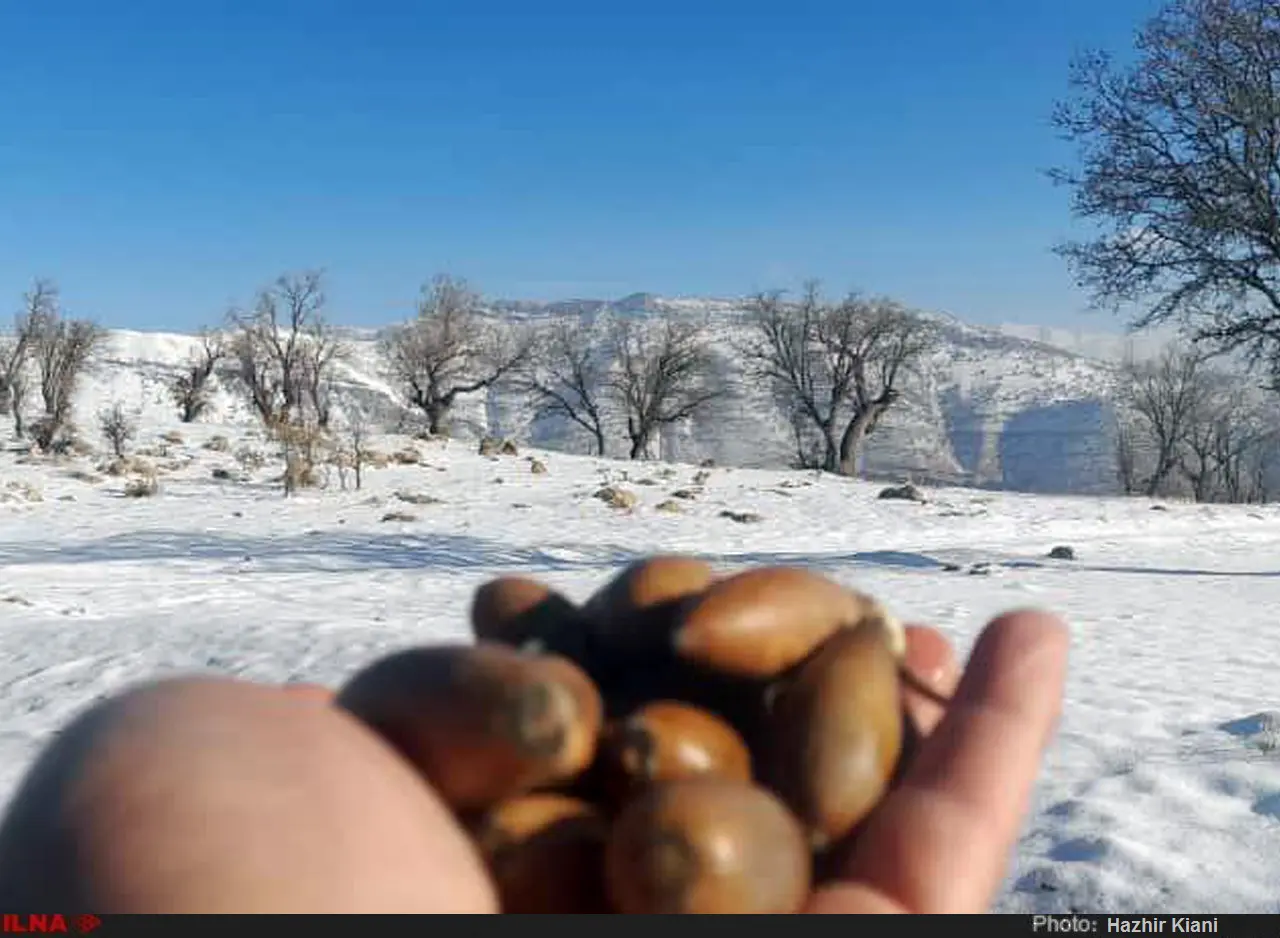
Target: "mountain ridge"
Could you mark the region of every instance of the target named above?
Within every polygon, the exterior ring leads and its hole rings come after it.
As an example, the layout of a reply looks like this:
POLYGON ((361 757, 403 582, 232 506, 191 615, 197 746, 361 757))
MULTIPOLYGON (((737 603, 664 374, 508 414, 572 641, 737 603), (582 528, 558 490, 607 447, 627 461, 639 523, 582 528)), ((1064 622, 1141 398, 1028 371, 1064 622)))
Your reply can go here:
MULTIPOLYGON (((970 324, 948 314, 924 314, 937 326, 940 342, 920 374, 867 443, 862 472, 871 477, 909 477, 920 481, 1049 493, 1106 494, 1115 490, 1108 400, 1119 354, 1104 358, 1039 340, 1061 334, 1035 327, 995 327, 970 324)), ((767 468, 787 466, 795 456, 789 429, 764 390, 734 378, 734 343, 742 337, 741 300, 635 294, 618 300, 490 301, 487 315, 529 319, 568 315, 647 314, 664 309, 704 314, 710 324, 717 366, 732 384, 731 391, 708 416, 664 429, 655 455, 669 460, 767 468)), ((136 411, 168 411, 178 421, 166 387, 195 343, 194 335, 111 329, 101 359, 77 396, 76 421, 83 427, 94 427, 96 410, 117 401, 136 411)), ((573 424, 538 417, 529 403, 509 389, 495 388, 458 399, 452 425, 457 436, 501 436, 567 452, 587 452, 587 442, 573 424)), ((342 327, 352 352, 337 374, 338 411, 358 411, 380 424, 403 425, 414 421, 378 362, 376 340, 382 330, 342 327)), ((205 422, 250 423, 254 418, 241 397, 222 379, 205 422)), ((612 456, 621 452, 622 428, 615 420, 608 429, 612 456)))

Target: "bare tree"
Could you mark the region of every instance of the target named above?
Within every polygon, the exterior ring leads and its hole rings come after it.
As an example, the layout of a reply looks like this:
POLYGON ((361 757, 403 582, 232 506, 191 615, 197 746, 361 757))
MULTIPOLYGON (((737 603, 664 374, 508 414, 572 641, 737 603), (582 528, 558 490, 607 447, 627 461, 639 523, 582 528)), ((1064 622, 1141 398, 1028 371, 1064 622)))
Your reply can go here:
POLYGON ((1280 87, 1280 5, 1273 0, 1176 0, 1166 6, 1138 33, 1133 61, 1119 66, 1103 53, 1090 53, 1073 64, 1070 95, 1055 111, 1055 125, 1078 147, 1079 168, 1053 170, 1052 178, 1072 188, 1074 213, 1101 226, 1096 238, 1064 244, 1058 248, 1098 304, 1119 309, 1134 301, 1152 302, 1133 325, 1181 321, 1194 341, 1216 351, 1243 350, 1257 362, 1280 359, 1280 87))
POLYGON ((222 338, 216 334, 203 330, 199 337, 199 344, 189 356, 181 371, 175 378, 170 390, 179 409, 181 420, 185 423, 194 422, 205 413, 211 402, 209 384, 227 351, 222 338))
POLYGON ((282 275, 270 286, 260 291, 251 312, 233 311, 229 317, 234 331, 229 350, 234 364, 234 373, 255 411, 274 438, 282 445, 286 465, 283 480, 286 497, 301 487, 317 485, 316 467, 317 453, 323 445, 331 415, 329 391, 333 368, 347 350, 325 316, 326 298, 321 270, 282 275))
POLYGON ((615 366, 608 378, 608 394, 626 417, 630 459, 639 459, 647 454, 653 438, 662 427, 694 417, 725 391, 711 380, 713 364, 709 337, 701 324, 666 311, 650 319, 642 320, 625 316, 613 320, 608 331, 608 346, 615 366))
POLYGON ((25 408, 30 389, 30 368, 34 345, 34 329, 51 310, 56 310, 56 290, 50 281, 38 280, 32 290, 24 294, 22 311, 15 318, 12 335, 0 337, 0 414, 10 414, 13 418, 15 438, 21 439, 25 431, 25 408))
POLYGON ((251 312, 232 311, 229 318, 235 331, 229 347, 237 378, 244 388, 256 413, 268 427, 295 426, 311 423, 324 430, 331 415, 326 391, 333 367, 345 349, 323 313, 326 303, 322 271, 312 271, 283 275, 259 294, 251 312))
POLYGON ((368 427, 365 421, 360 418, 354 418, 347 429, 350 443, 351 464, 354 474, 355 489, 359 491, 362 487, 363 469, 369 455, 367 444, 369 436, 368 427))
POLYGON ((1150 497, 1158 494, 1181 464, 1188 436, 1196 420, 1197 409, 1204 407, 1209 388, 1203 368, 1204 356, 1192 349, 1171 345, 1155 361, 1131 364, 1125 367, 1119 392, 1123 406, 1130 412, 1151 454, 1151 470, 1138 485, 1150 497))
POLYGON ((1135 432, 1130 420, 1118 414, 1114 424, 1114 446, 1117 480, 1124 495, 1133 495, 1139 487, 1137 460, 1138 456, 1135 432))
POLYGON ((409 403, 425 415, 431 435, 446 433, 448 415, 459 396, 484 389, 514 375, 532 351, 532 339, 524 331, 484 321, 479 296, 462 281, 441 274, 423 288, 415 320, 387 332, 381 347, 392 378, 400 385, 409 403))
POLYGON ((1243 389, 1236 389, 1225 403, 1223 410, 1227 418, 1214 427, 1213 442, 1213 459, 1218 472, 1220 492, 1224 500, 1231 503, 1265 500, 1265 475, 1269 467, 1268 462, 1275 455, 1277 439, 1276 430, 1267 413, 1255 402, 1247 401, 1243 389))
POLYGON ((354 484, 357 491, 362 488, 363 470, 370 457, 368 445, 370 430, 367 414, 360 408, 346 410, 340 426, 341 437, 334 449, 331 462, 337 467, 341 487, 345 492, 346 488, 347 471, 352 471, 354 475, 354 484))
POLYGON ((1190 485, 1192 497, 1198 502, 1208 502, 1218 494, 1222 468, 1217 459, 1221 423, 1231 421, 1234 417, 1227 409, 1229 402, 1226 395, 1217 388, 1210 387, 1207 378, 1201 393, 1197 394, 1187 418, 1181 448, 1176 457, 1177 467, 1190 485))
POLYGON ((127 444, 136 437, 138 427, 136 419, 126 411, 121 403, 117 402, 110 407, 99 411, 98 418, 100 432, 109 445, 114 456, 119 460, 125 457, 127 444))
POLYGON ((1255 388, 1249 387, 1237 376, 1223 372, 1205 373, 1204 390, 1191 414, 1180 468, 1192 487, 1192 494, 1197 501, 1244 502, 1256 497, 1249 467, 1250 462, 1265 457, 1264 451, 1272 434, 1255 388))
POLYGON ((579 319, 564 318, 553 321, 539 332, 533 353, 524 372, 524 386, 535 402, 540 417, 558 416, 570 420, 591 435, 596 456, 605 456, 604 407, 609 388, 605 344, 598 330, 579 319))
POLYGON ((30 350, 43 406, 43 414, 32 427, 36 443, 44 450, 56 449, 63 441, 69 426, 75 395, 80 381, 105 337, 105 331, 88 319, 67 319, 62 315, 56 286, 50 281, 40 280, 26 296, 25 330, 30 332, 30 350))
POLYGON ((822 300, 816 283, 809 283, 797 303, 786 302, 780 292, 759 294, 749 304, 747 321, 751 335, 739 350, 751 375, 770 383, 778 402, 791 419, 800 459, 806 462, 821 454, 820 468, 853 476, 861 444, 876 428, 884 413, 899 399, 902 379, 919 364, 935 339, 927 322, 892 301, 851 296, 836 305, 822 300))

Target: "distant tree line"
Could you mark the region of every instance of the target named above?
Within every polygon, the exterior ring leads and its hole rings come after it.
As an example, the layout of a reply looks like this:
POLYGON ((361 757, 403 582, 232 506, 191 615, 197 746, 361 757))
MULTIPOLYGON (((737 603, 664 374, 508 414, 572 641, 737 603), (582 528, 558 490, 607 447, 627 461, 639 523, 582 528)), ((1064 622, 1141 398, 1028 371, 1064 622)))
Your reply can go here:
MULTIPOLYGON (((624 426, 627 458, 649 458, 663 428, 703 416, 743 379, 765 382, 780 415, 793 428, 797 465, 850 475, 856 471, 858 453, 886 411, 899 400, 902 384, 922 362, 934 338, 927 320, 890 301, 852 296, 828 302, 812 284, 794 301, 775 291, 747 299, 732 362, 717 360, 712 325, 705 317, 665 308, 652 315, 558 316, 539 321, 513 321, 491 314, 483 298, 464 281, 442 273, 423 287, 413 318, 383 332, 376 347, 383 372, 407 408, 419 414, 429 435, 447 435, 455 404, 466 395, 499 386, 530 402, 536 418, 560 418, 584 431, 596 455, 607 455, 611 426, 624 426)), ((368 435, 366 418, 347 415, 335 426, 334 389, 352 352, 329 319, 322 271, 285 274, 258 292, 251 307, 231 309, 221 329, 203 330, 169 386, 180 419, 190 423, 207 413, 217 383, 236 389, 286 455, 286 489, 311 484, 318 448, 338 437, 347 439, 348 463, 358 459, 349 438, 368 435)), ((26 297, 12 333, 0 346, 0 412, 14 416, 14 431, 48 450, 70 432, 70 398, 104 336, 91 321, 62 317, 54 284, 41 280, 26 297), (41 390, 46 409, 37 423, 26 423, 32 384, 41 390)), ((116 406, 99 414, 100 432, 118 454, 136 431, 135 420, 116 406)))
MULTIPOLYGON (((704 318, 665 308, 652 315, 562 316, 518 322, 492 314, 481 296, 460 279, 440 274, 424 286, 412 319, 383 331, 376 346, 380 368, 405 409, 419 415, 427 435, 447 436, 454 407, 463 396, 494 387, 530 403, 534 418, 561 418, 583 431, 594 453, 609 456, 610 427, 625 427, 626 457, 650 457, 658 433, 667 425, 700 417, 744 380, 766 388, 778 416, 793 430, 795 465, 853 476, 861 450, 913 377, 922 374, 937 337, 929 321, 889 300, 851 295, 832 302, 811 283, 794 300, 774 291, 747 298, 736 324, 728 369, 717 365, 712 325, 704 318)), ((194 423, 208 412, 218 382, 237 392, 284 453, 286 491, 316 484, 320 462, 353 471, 359 487, 371 427, 358 408, 335 409, 336 389, 352 351, 327 316, 323 273, 308 271, 281 276, 258 292, 251 306, 229 310, 222 329, 202 330, 169 385, 178 418, 194 423)), ((1176 345, 1152 362, 1124 364, 1113 396, 1116 481, 1125 494, 1183 495, 1204 501, 1268 500, 1280 447, 1280 429, 1257 382, 1222 369, 1211 355, 1192 345, 1176 345)), ((67 446, 74 433, 70 402, 103 343, 104 331, 87 319, 66 317, 55 284, 41 279, 25 295, 11 332, 0 340, 0 413, 11 415, 15 434, 53 453, 67 446)), ((98 430, 117 458, 137 432, 137 418, 117 403, 98 412, 98 430)))
MULTIPOLYGON (((380 368, 406 410, 419 415, 426 435, 447 436, 455 406, 463 396, 499 386, 512 398, 529 402, 534 419, 557 418, 579 427, 597 455, 609 455, 610 428, 625 427, 625 455, 634 460, 651 456, 658 433, 668 425, 713 414, 708 410, 746 380, 768 390, 773 408, 794 435, 795 465, 853 476, 863 447, 910 382, 925 370, 937 337, 930 321, 890 300, 853 295, 830 301, 811 283, 794 299, 774 291, 747 298, 728 346, 732 361, 718 362, 712 322, 665 307, 652 315, 558 316, 516 321, 493 314, 483 298, 462 280, 440 274, 423 287, 413 318, 383 331, 375 347, 380 368)), ((249 308, 232 308, 221 328, 202 330, 169 385, 178 418, 191 423, 206 415, 218 383, 236 391, 284 453, 286 491, 316 484, 319 463, 353 471, 359 487, 371 426, 358 407, 335 408, 337 386, 353 351, 328 318, 323 273, 308 271, 281 276, 258 292, 249 308)), ((1176 345, 1152 362, 1124 364, 1113 395, 1116 480, 1122 492, 1234 502, 1268 499, 1280 449, 1280 428, 1257 381, 1223 369, 1211 355, 1194 345, 1176 345)), ((71 400, 101 346, 104 332, 90 321, 65 316, 55 284, 42 279, 26 294, 11 333, 0 341, 0 412, 13 416, 14 432, 50 452, 65 447, 73 434, 71 400)), ((137 432, 137 419, 117 403, 98 412, 98 430, 117 458, 137 432)))
POLYGON ((1201 502, 1243 502, 1268 501, 1273 493, 1272 473, 1280 463, 1280 428, 1267 395, 1243 375, 1217 366, 1213 358, 1191 346, 1172 345, 1153 361, 1140 363, 1128 362, 1122 369, 1116 398, 1115 461, 1119 486, 1126 494, 1187 496, 1201 502))

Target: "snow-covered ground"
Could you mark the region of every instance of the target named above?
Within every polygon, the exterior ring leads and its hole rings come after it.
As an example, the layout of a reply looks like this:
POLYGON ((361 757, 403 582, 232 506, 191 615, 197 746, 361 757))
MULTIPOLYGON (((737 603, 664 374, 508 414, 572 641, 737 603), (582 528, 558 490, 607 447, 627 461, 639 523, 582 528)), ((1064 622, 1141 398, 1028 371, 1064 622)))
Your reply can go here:
POLYGON ((934 489, 927 504, 877 500, 878 486, 798 472, 714 468, 699 485, 696 466, 622 463, 544 452, 486 459, 473 444, 380 440, 381 451, 415 448, 422 462, 368 470, 363 491, 315 490, 286 500, 269 480, 281 470, 274 460, 243 479, 233 453, 244 446, 271 453, 248 427, 151 423, 136 444, 163 470, 159 495, 126 498, 124 478, 97 475, 98 456, 55 465, 0 452, 0 791, 4 800, 49 734, 93 701, 135 682, 177 672, 213 672, 274 681, 297 679, 339 684, 357 668, 397 647, 464 635, 469 593, 500 572, 527 572, 581 599, 623 562, 656 551, 695 553, 722 565, 805 563, 879 595, 910 620, 937 624, 966 654, 981 625, 1001 610, 1035 603, 1066 615, 1074 635, 1066 712, 999 908, 1006 911, 1280 912, 1280 625, 1280 506, 1230 507, 934 489), (634 511, 617 511, 591 496, 605 480, 624 486, 640 499, 634 511), (1075 548, 1075 561, 1045 559, 1059 543, 1075 548), (720 516, 723 510, 758 513, 760 520, 744 524, 720 516), (229 453, 204 447, 218 434, 230 437, 229 453), (161 442, 165 430, 179 430, 183 442, 161 442), (547 473, 532 473, 530 455, 545 462, 547 473), (230 481, 212 478, 215 467, 231 471, 230 481))

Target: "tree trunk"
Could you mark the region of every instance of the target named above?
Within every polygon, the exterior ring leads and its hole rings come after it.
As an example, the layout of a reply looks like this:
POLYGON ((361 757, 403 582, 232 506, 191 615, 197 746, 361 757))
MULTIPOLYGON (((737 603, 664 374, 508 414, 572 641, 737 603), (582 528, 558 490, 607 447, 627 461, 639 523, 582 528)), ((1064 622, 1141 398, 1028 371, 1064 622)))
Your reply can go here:
POLYGON ((1162 445, 1159 450, 1155 469, 1145 488, 1145 496, 1150 497, 1156 496, 1167 479, 1177 466, 1177 453, 1172 445, 1162 445))
POLYGON ((627 423, 628 436, 631 442, 629 458, 633 460, 641 459, 646 455, 653 428, 644 422, 628 416, 627 423))
POLYGON ((428 432, 434 436, 441 434, 448 411, 448 407, 438 402, 429 400, 421 404, 428 422, 428 432))
POLYGON ((842 476, 853 476, 857 472, 857 459, 862 441, 873 428, 889 405, 888 401, 878 400, 872 402, 852 419, 846 427, 840 442, 838 471, 842 476))
POLYGON ((596 455, 603 458, 605 454, 605 440, 603 431, 597 424, 593 429, 596 451, 596 455))
POLYGON ((822 471, 830 473, 837 473, 839 465, 839 446, 833 431, 832 422, 829 420, 819 426, 823 441, 823 454, 822 471))

